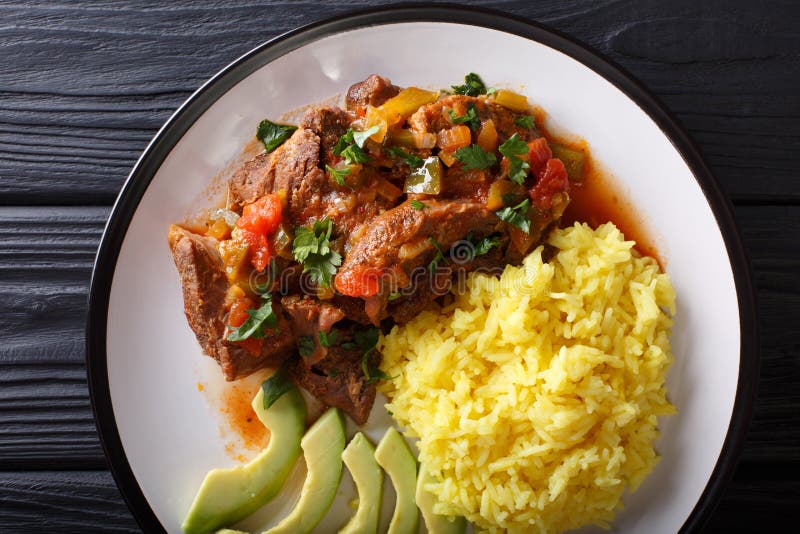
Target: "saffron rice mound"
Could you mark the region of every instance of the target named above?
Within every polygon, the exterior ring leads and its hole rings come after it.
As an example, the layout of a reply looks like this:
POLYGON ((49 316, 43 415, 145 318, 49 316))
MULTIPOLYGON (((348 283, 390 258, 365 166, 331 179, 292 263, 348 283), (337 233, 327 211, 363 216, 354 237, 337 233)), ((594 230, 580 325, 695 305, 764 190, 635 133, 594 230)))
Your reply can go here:
POLYGON ((480 532, 561 532, 588 524, 609 527, 626 487, 635 490, 656 464, 657 417, 676 412, 666 398, 665 374, 672 361, 669 340, 675 297, 670 281, 654 259, 640 256, 611 222, 596 229, 577 223, 571 227, 554 231, 547 242, 557 250, 548 263, 542 260, 543 246, 530 253, 520 267, 507 266, 499 279, 481 273, 470 273, 464 289, 445 308, 424 312, 404 326, 396 326, 379 342, 383 355, 382 370, 393 378, 379 387, 391 399, 387 408, 409 437, 418 437, 419 459, 437 480, 425 488, 439 498, 433 510, 442 515, 467 517, 480 532))

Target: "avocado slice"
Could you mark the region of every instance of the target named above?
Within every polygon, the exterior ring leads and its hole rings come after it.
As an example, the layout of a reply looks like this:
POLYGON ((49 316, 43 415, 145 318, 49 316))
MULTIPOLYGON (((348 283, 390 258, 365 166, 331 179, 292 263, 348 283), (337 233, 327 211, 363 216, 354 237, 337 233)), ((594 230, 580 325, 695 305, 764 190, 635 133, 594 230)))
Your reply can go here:
POLYGON ((302 438, 301 445, 305 456, 308 472, 298 501, 293 511, 277 525, 263 534, 307 534, 316 526, 327 512, 333 501, 339 485, 342 471, 342 454, 345 444, 345 423, 341 412, 336 408, 329 408, 311 427, 302 438))
POLYGON ((445 516, 434 513, 433 507, 437 500, 436 496, 432 493, 424 489, 425 485, 436 481, 432 474, 428 471, 424 463, 420 463, 418 478, 416 489, 416 503, 422 514, 427 530, 431 534, 464 534, 466 527, 466 520, 462 517, 456 517, 452 521, 445 516))
POLYGON ((378 463, 387 473, 391 479, 397 494, 396 506, 388 530, 388 534, 416 534, 419 527, 419 514, 415 500, 415 491, 417 472, 417 466, 415 458, 406 441, 394 427, 390 427, 377 446, 375 453, 375 458, 378 463))
POLYGON ((342 454, 342 458, 352 476, 358 492, 358 507, 356 512, 347 524, 340 530, 338 534, 376 534, 378 527, 383 487, 383 472, 375 459, 375 448, 360 431, 352 439, 342 454))
POLYGON ((251 402, 256 415, 271 433, 268 445, 259 455, 247 464, 225 469, 213 469, 208 472, 197 493, 182 526, 186 534, 199 534, 214 531, 220 527, 234 523, 248 516, 276 495, 281 488, 300 454, 301 437, 305 428, 306 406, 302 396, 294 386, 286 386, 290 388, 268 408, 264 409, 262 388, 251 402))

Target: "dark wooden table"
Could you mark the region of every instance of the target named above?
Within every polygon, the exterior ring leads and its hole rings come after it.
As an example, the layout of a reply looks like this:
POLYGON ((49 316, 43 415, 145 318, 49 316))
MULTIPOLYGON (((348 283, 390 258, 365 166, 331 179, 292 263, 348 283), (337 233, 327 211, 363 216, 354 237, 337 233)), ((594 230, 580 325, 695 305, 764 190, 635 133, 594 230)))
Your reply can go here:
MULTIPOLYGON (((137 531, 137 526, 109 474, 94 425, 85 376, 84 334, 87 291, 94 255, 109 208, 136 158, 163 122, 193 90, 223 66, 264 40, 313 20, 378 3, 368 0, 326 3, 241 0, 193 2, 89 1, 41 1, 18 4, 0 0, 0 532, 137 531)), ((708 525, 708 532, 796 532, 800 493, 800 174, 800 2, 712 1, 519 1, 483 3, 554 26, 592 45, 628 69, 661 97, 695 137, 735 206, 755 272, 762 329, 761 377, 755 415, 737 473, 708 525)))

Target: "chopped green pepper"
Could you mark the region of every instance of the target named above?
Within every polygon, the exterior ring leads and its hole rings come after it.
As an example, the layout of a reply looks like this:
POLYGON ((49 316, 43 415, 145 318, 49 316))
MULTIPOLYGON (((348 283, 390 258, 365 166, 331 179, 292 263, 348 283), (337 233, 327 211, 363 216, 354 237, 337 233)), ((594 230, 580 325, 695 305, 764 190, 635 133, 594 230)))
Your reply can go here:
POLYGON ((581 150, 575 150, 563 145, 556 143, 551 143, 551 148, 553 156, 561 160, 564 164, 570 181, 579 183, 583 181, 583 177, 585 161, 585 153, 581 150))
POLYGON ((442 171, 441 162, 437 156, 431 156, 425 160, 422 166, 407 177, 405 182, 404 191, 406 193, 426 194, 435 195, 441 193, 442 171))

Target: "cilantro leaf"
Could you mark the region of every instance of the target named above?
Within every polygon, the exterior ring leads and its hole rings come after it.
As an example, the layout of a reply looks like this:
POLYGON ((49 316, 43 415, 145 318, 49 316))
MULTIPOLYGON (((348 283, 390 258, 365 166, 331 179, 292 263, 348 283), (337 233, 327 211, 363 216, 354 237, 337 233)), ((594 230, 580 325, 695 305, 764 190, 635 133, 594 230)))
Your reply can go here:
POLYGON ((355 163, 366 163, 371 161, 371 157, 362 148, 368 137, 378 131, 379 127, 377 125, 365 131, 359 133, 350 128, 339 139, 333 149, 335 155, 343 157, 348 164, 355 163))
POLYGON ((450 109, 448 112, 450 119, 453 124, 467 124, 471 131, 477 131, 480 127, 481 122, 476 107, 473 103, 469 103, 465 114, 461 116, 456 116, 454 109, 450 109))
POLYGON ((475 254, 476 256, 483 255, 487 253, 494 247, 499 245, 500 241, 500 236, 493 236, 495 237, 488 236, 484 237, 476 241, 471 235, 467 237, 474 246, 475 254))
POLYGON ((270 153, 286 141, 293 133, 297 128, 297 126, 278 124, 265 119, 258 124, 256 136, 264 145, 267 153, 270 153))
POLYGON ((445 264, 449 264, 448 260, 444 254, 441 246, 435 238, 429 236, 428 241, 433 245, 436 250, 436 254, 429 264, 428 267, 430 271, 434 271, 437 269, 440 262, 444 262, 445 264))
POLYGON ((528 153, 529 149, 528 145, 519 137, 518 133, 514 133, 512 136, 499 146, 499 151, 509 159, 509 179, 518 184, 523 184, 527 175, 527 172, 530 168, 529 164, 519 157, 528 153))
POLYGON ((526 199, 517 205, 512 207, 506 207, 494 213, 502 220, 519 228, 526 233, 529 233, 530 229, 530 220, 527 214, 530 207, 530 203, 529 199, 526 199))
POLYGON ((264 327, 277 328, 277 317, 273 311, 272 304, 271 295, 267 293, 261 297, 261 306, 256 309, 251 309, 247 310, 248 318, 239 326, 231 329, 225 338, 229 341, 242 341, 251 337, 257 339, 264 337, 264 327))
POLYGON ((345 176, 349 175, 352 169, 346 168, 337 169, 330 166, 326 164, 326 169, 329 174, 338 185, 342 186, 346 186, 345 180, 345 176))
POLYGON ((261 387, 263 394, 263 406, 265 410, 269 409, 282 395, 292 390, 294 387, 283 366, 281 367, 262 383, 261 387))
POLYGON ((427 205, 420 201, 415 199, 410 201, 410 204, 413 209, 418 210, 422 210, 428 207, 427 205))
POLYGON ((318 337, 320 346, 327 348, 335 345, 338 341, 339 336, 337 330, 331 330, 331 332, 327 333, 323 331, 318 331, 318 337))
POLYGON ((333 277, 342 261, 341 255, 330 248, 330 240, 333 226, 331 220, 326 217, 315 222, 312 229, 301 227, 297 228, 292 247, 294 259, 303 265, 303 272, 310 272, 311 280, 316 284, 323 287, 330 287, 333 277))
POLYGON ((424 162, 422 158, 414 154, 412 154, 399 147, 388 147, 384 149, 387 154, 394 159, 397 159, 402 161, 412 168, 417 168, 422 166, 424 162))
POLYGON ((302 336, 298 338, 298 351, 302 357, 309 357, 315 352, 316 348, 316 344, 312 336, 302 336))
POLYGON ((379 131, 380 129, 379 125, 375 125, 364 131, 354 131, 353 136, 353 140, 358 147, 362 148, 368 138, 379 131))
POLYGON ((471 146, 459 148, 455 153, 455 158, 462 163, 465 170, 474 169, 486 169, 496 164, 497 160, 495 154, 486 152, 479 146, 473 143, 471 146))
POLYGON ((369 363, 369 359, 375 349, 380 336, 380 332, 377 328, 374 327, 363 330, 354 332, 354 341, 341 345, 348 350, 358 350, 362 351, 361 364, 361 369, 369 385, 379 380, 388 380, 392 379, 377 367, 370 369, 369 363))
POLYGON ((530 129, 534 128, 535 122, 535 117, 528 115, 523 116, 515 117, 514 122, 518 127, 526 129, 530 129))
POLYGON ((479 75, 471 72, 466 75, 464 80, 464 84, 451 86, 453 90, 454 94, 460 94, 470 96, 477 96, 482 94, 486 94, 486 87, 479 75))

